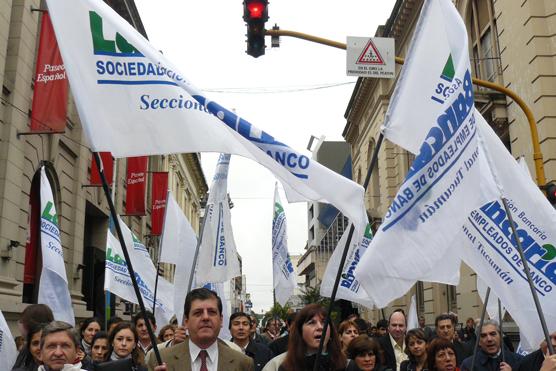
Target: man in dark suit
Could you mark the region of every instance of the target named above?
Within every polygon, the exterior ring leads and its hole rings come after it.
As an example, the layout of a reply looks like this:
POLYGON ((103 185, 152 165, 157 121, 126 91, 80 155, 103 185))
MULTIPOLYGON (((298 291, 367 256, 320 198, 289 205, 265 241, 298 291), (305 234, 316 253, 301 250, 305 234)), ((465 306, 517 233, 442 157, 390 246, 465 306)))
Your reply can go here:
POLYGON ((172 347, 162 349, 160 353, 164 364, 158 367, 154 356, 149 359, 148 366, 150 371, 190 371, 194 370, 207 371, 254 371, 253 359, 232 349, 217 339, 222 323, 222 302, 216 293, 205 288, 200 288, 190 291, 186 298, 184 308, 184 324, 189 332, 189 338, 183 342, 172 347))
POLYGON ((388 323, 388 333, 378 339, 380 345, 382 349, 386 368, 393 370, 399 371, 400 369, 401 362, 408 359, 407 355, 405 353, 406 318, 403 310, 398 309, 391 313, 388 323))
POLYGON ((241 348, 244 354, 252 358, 255 364, 255 371, 261 371, 268 361, 273 358, 273 354, 269 347, 261 343, 257 343, 251 339, 250 332, 251 320, 247 314, 243 312, 237 312, 230 315, 229 326, 230 332, 232 336, 232 341, 241 348))
MULTIPOLYGON (((511 352, 506 348, 502 354, 502 342, 500 328, 497 321, 491 320, 485 320, 480 332, 479 345, 480 349, 477 350, 473 371, 484 371, 497 370, 506 371, 517 370, 523 356, 511 352)), ((470 371, 473 363, 473 356, 469 356, 462 362, 461 371, 470 371)))
POLYGON ((455 339, 456 320, 455 317, 447 313, 445 313, 436 317, 435 322, 436 333, 438 337, 444 339, 453 343, 456 353, 456 363, 458 367, 460 367, 464 359, 471 355, 472 351, 463 343, 455 339))

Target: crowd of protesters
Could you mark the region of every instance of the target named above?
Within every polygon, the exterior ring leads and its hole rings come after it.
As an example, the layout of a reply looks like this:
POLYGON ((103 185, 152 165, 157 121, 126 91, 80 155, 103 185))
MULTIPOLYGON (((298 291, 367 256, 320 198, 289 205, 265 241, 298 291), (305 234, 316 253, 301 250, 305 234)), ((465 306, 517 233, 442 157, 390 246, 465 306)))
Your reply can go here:
MULTIPOLYGON (((549 356, 546 343, 541 344, 538 350, 524 357, 515 353, 510 342, 504 342, 497 321, 485 320, 480 328, 473 319, 468 319, 464 328, 456 331, 458 320, 452 312, 436 316, 434 329, 426 326, 424 317, 420 317, 418 328, 408 329, 405 313, 401 310, 393 311, 387 320, 381 320, 374 326, 355 315, 351 315, 337 326, 331 320, 327 333, 322 334, 327 311, 317 303, 308 305, 298 312, 289 314, 284 323, 278 318, 268 318, 260 329, 256 316, 241 312, 232 313, 229 320, 230 339, 218 338, 223 323, 221 299, 213 291, 203 288, 190 291, 186 299, 183 324, 166 324, 158 330, 155 318, 150 312, 136 314, 129 322, 113 316, 106 325, 96 318, 87 318, 74 327, 64 322, 56 321, 52 312, 45 304, 30 305, 23 312, 19 321, 19 329, 22 335, 18 345, 19 353, 13 371, 76 371, 80 370, 147 371, 241 371, 312 371, 318 359, 318 371, 498 371, 556 371, 556 355, 549 356), (152 349, 155 344, 164 364, 159 365, 152 349), (151 339, 145 318, 157 336, 151 339), (324 335, 324 347, 319 355, 319 347, 324 335), (478 349, 473 351, 478 338, 478 349)), ((551 336, 552 343, 556 348, 556 331, 551 336)))

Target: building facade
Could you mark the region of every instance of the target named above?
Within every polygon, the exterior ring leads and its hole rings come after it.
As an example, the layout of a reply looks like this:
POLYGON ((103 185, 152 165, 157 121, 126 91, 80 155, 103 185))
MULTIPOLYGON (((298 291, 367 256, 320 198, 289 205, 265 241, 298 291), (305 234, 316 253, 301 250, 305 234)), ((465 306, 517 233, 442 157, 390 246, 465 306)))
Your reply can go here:
MULTIPOLYGON (((299 258, 297 262, 297 274, 304 277, 305 286, 314 288, 318 286, 322 280, 328 261, 340 237, 347 225, 344 218, 335 207, 329 204, 314 202, 308 202, 308 238, 304 253, 299 258)), ((315 146, 311 149, 313 159, 326 167, 351 179, 351 166, 350 149, 348 143, 341 141, 326 141, 321 137, 315 144, 313 136, 308 147, 315 146)))
MULTIPOLYGON (((44 9, 45 4, 39 0, 5 0, 0 3, 0 80, 2 87, 0 106, 0 308, 13 328, 23 309, 29 304, 35 302, 41 269, 40 244, 25 244, 34 238, 29 227, 40 220, 33 218, 32 210, 39 197, 38 181, 41 165, 45 166, 52 187, 59 219, 67 278, 76 317, 81 318, 104 314, 104 297, 103 288, 106 236, 109 220, 108 204, 101 188, 90 187, 91 153, 87 146, 75 105, 71 97, 67 103, 67 123, 64 134, 19 135, 29 131, 29 115, 32 105, 35 66, 42 12, 35 9, 44 9), (29 249, 35 249, 32 255, 29 249)), ((198 153, 149 157, 148 171, 169 171, 169 186, 194 228, 198 230, 201 202, 208 189, 201 167, 198 153)), ((147 217, 125 216, 122 218, 145 243, 153 257, 157 255, 158 238, 150 233, 150 179, 148 175, 146 196, 147 217)), ((114 171, 114 200, 117 212, 123 215, 125 208, 126 180, 126 160, 116 160, 114 171)), ((131 8, 127 8, 121 0, 106 1, 111 6, 146 36, 134 2, 130 1, 131 8)))
MULTIPOLYGON (((547 181, 553 181, 556 177, 556 155, 554 115, 555 106, 556 47, 553 42, 556 26, 556 2, 548 0, 503 1, 483 0, 453 0, 455 5, 462 17, 468 30, 469 52, 474 77, 497 83, 513 90, 530 106, 537 122, 547 181)), ((395 80, 359 78, 346 111, 346 124, 343 135, 351 146, 354 180, 363 183, 397 77, 402 67, 397 65, 395 80)), ((462 264, 460 284, 456 287, 424 282, 418 282, 409 294, 391 304, 391 308, 384 310, 387 314, 395 307, 407 307, 412 294, 416 294, 419 313, 425 315, 428 324, 433 323, 435 316, 443 312, 453 311, 459 314, 460 323, 467 318, 480 316, 480 301, 476 289, 476 274, 468 267, 462 264)), ((515 158, 524 156, 531 173, 535 176, 530 128, 524 114, 515 102, 500 93, 476 86, 475 91, 476 106, 511 152, 515 158)), ((378 154, 378 165, 373 171, 370 184, 365 195, 365 204, 373 223, 379 223, 406 174, 414 156, 385 140, 378 154)), ((378 28, 376 36, 393 37, 396 43, 396 55, 405 58, 423 2, 419 0, 398 0, 386 24, 378 28)), ((374 310, 369 319, 375 321, 382 317, 382 313, 374 310)))

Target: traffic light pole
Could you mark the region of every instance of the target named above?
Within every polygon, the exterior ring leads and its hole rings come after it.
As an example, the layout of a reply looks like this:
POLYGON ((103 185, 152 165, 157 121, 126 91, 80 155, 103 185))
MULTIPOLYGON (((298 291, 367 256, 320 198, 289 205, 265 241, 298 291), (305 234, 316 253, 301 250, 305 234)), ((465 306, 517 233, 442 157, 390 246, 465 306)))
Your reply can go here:
MULTIPOLYGON (((531 110, 525 102, 513 91, 498 84, 489 81, 473 78, 473 84, 497 91, 509 97, 518 104, 527 118, 529 124, 533 149, 533 157, 535 165, 535 169, 537 184, 542 189, 546 183, 546 179, 544 170, 543 157, 540 145, 536 121, 531 110)), ((266 34, 273 37, 286 36, 294 37, 321 44, 345 50, 347 48, 346 44, 294 31, 275 29, 270 30, 266 30, 266 34)), ((404 64, 404 59, 396 56, 394 61, 398 64, 404 64)))

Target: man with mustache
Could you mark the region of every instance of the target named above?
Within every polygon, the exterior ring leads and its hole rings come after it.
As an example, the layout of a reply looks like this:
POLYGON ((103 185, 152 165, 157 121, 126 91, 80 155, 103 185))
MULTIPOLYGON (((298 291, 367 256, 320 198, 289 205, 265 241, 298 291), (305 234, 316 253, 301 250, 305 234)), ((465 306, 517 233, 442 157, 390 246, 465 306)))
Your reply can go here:
POLYGON ((205 288, 199 288, 191 291, 187 294, 184 307, 184 326, 189 330, 189 337, 183 342, 171 347, 163 349, 159 352, 165 365, 156 366, 156 357, 151 357, 148 362, 149 370, 160 371, 254 371, 253 359, 232 349, 223 342, 217 339, 222 325, 222 301, 215 292, 205 288))

